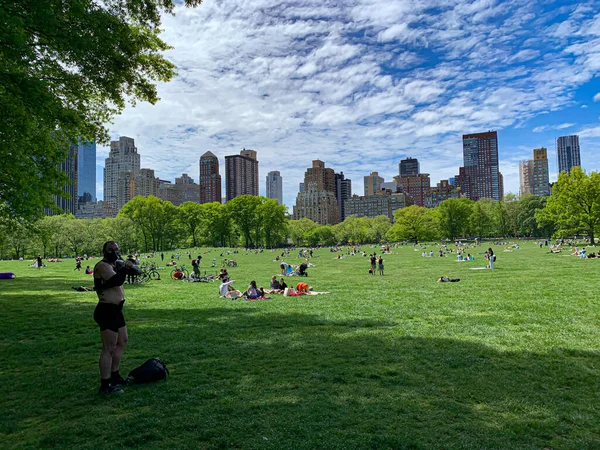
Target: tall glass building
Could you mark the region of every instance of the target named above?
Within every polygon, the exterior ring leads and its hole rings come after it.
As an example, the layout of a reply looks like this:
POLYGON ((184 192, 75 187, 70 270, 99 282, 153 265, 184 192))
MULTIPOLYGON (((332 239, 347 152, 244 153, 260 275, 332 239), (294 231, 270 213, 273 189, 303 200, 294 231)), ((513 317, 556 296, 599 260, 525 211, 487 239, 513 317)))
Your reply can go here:
POLYGON ((78 182, 77 197, 83 197, 86 193, 90 194, 92 202, 96 202, 96 142, 87 143, 79 143, 78 148, 78 182))
POLYGON ((556 143, 557 150, 558 166, 559 172, 565 172, 569 173, 572 167, 581 166, 580 154, 579 137, 578 135, 572 135, 570 136, 562 136, 557 139, 557 145, 556 143))

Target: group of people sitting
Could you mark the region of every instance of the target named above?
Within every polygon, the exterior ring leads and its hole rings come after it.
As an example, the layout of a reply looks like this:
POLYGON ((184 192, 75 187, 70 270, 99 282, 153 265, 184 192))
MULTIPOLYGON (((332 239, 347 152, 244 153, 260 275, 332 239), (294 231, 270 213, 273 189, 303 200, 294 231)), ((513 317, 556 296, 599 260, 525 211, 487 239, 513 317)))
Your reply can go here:
POLYGON ((280 266, 281 270, 281 275, 286 276, 302 276, 307 277, 308 275, 306 271, 311 264, 307 260, 295 267, 291 265, 284 262, 281 262, 280 266))
POLYGON ((262 288, 262 286, 258 287, 255 280, 251 281, 246 291, 242 292, 236 289, 233 284, 236 280, 223 279, 219 287, 219 292, 221 297, 230 299, 243 298, 249 300, 266 300, 270 298, 265 295, 270 294, 285 294, 293 296, 307 294, 313 289, 307 283, 301 282, 297 283, 295 287, 289 287, 282 277, 279 281, 275 275, 271 278, 269 289, 262 288))
POLYGON ((461 255, 463 254, 458 254, 457 257, 457 261, 472 261, 474 260, 474 256, 469 253, 465 256, 461 255))

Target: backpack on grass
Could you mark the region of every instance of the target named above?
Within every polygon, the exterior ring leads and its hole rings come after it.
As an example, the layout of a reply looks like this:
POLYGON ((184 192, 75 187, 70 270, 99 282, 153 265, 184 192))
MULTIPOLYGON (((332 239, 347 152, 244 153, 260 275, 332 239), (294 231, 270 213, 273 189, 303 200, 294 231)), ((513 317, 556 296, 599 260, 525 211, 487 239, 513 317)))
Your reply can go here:
POLYGON ((128 378, 133 380, 135 384, 147 383, 156 381, 165 380, 169 371, 163 362, 158 358, 150 358, 140 366, 134 369, 128 374, 128 378))

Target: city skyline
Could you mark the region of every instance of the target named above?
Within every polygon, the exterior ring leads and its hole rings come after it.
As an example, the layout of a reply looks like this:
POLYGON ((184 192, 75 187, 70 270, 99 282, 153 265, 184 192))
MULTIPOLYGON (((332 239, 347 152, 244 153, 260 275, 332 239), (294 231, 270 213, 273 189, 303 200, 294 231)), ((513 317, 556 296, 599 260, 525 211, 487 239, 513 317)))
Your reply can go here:
MULTIPOLYGON (((593 155, 600 150, 600 91, 593 79, 600 58, 593 45, 600 25, 598 2, 554 2, 550 5, 524 1, 446 2, 427 0, 418 3, 359 0, 348 6, 309 1, 287 2, 281 5, 227 0, 218 3, 206 3, 194 10, 176 8, 177 17, 164 16, 165 39, 175 48, 166 54, 178 67, 179 76, 170 83, 157 86, 161 102, 128 107, 110 128, 111 136, 132 135, 144 156, 144 166, 154 167, 161 179, 193 172, 200 155, 209 150, 221 158, 247 146, 260 152, 262 178, 270 170, 279 170, 284 178, 284 203, 291 208, 305 167, 314 159, 321 159, 354 181, 354 193, 363 191, 362 178, 375 170, 388 181, 397 173, 397 162, 408 157, 418 158, 423 172, 431 174, 432 183, 453 177, 462 163, 461 135, 493 129, 499 133, 499 168, 504 176, 504 192, 519 193, 518 161, 529 158, 533 148, 547 147, 551 182, 557 179, 555 140, 560 135, 579 134, 582 166, 589 171, 599 169, 593 155)), ((106 155, 106 147, 98 147, 99 158, 106 155)), ((266 194, 262 182, 259 194, 266 194)))

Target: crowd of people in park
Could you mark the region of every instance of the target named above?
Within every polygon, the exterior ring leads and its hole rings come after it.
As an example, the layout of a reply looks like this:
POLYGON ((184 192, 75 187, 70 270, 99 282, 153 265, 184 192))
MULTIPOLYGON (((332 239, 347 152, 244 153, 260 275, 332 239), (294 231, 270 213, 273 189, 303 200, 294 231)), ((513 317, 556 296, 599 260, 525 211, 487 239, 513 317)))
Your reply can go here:
MULTIPOLYGON (((100 377, 100 393, 122 392, 122 388, 128 381, 119 374, 121 358, 128 339, 127 329, 122 310, 125 302, 123 284, 135 282, 142 256, 137 253, 130 254, 123 260, 118 244, 113 241, 107 241, 102 248, 102 259, 93 267, 86 265, 85 274, 92 275, 98 301, 93 316, 100 329, 102 348, 99 361, 100 377)), ((307 282, 301 279, 296 283, 290 282, 290 277, 308 278, 308 269, 314 266, 310 260, 318 256, 315 248, 270 250, 277 253, 273 261, 279 266, 280 273, 271 276, 267 289, 252 279, 244 290, 238 290, 228 271, 229 265, 224 264, 216 277, 219 282, 219 296, 226 299, 269 300, 271 295, 294 296, 324 294, 329 292, 315 292, 307 282), (289 264, 283 260, 296 256, 303 260, 298 264, 289 264)), ((382 246, 380 252, 372 251, 368 253, 356 245, 329 248, 330 253, 337 253, 335 260, 355 256, 369 259, 369 275, 384 275, 384 254, 393 254, 392 249, 397 245, 410 245, 425 258, 444 257, 455 254, 458 261, 473 261, 476 254, 482 255, 486 262, 486 269, 495 270, 497 254, 491 246, 486 251, 481 251, 481 242, 477 240, 473 243, 460 242, 432 244, 406 243, 382 246)), ((533 241, 540 249, 546 247, 551 254, 562 252, 564 246, 571 246, 570 255, 584 259, 597 258, 592 246, 573 241, 558 240, 553 243, 548 240, 533 241)), ((194 258, 191 251, 173 253, 167 266, 176 265, 182 255, 187 255, 193 268, 192 278, 201 278, 200 264, 203 257, 200 253, 194 258)), ((503 247, 503 252, 520 251, 520 243, 497 241, 495 247, 503 247)), ((82 272, 84 261, 95 258, 86 254, 75 258, 75 271, 82 272)), ((40 269, 46 266, 44 259, 39 254, 31 266, 40 269)), ((436 280, 440 283, 460 282, 460 278, 453 278, 443 275, 436 280)), ((229 261, 230 255, 238 253, 237 250, 221 251, 220 256, 229 261)), ((160 257, 162 262, 165 258, 164 253, 151 252, 147 257, 160 257)), ((246 255, 264 253, 264 248, 246 252, 246 255)), ((45 262, 62 262, 57 258, 48 258, 45 262)), ((211 253, 211 248, 203 253, 211 253)))

